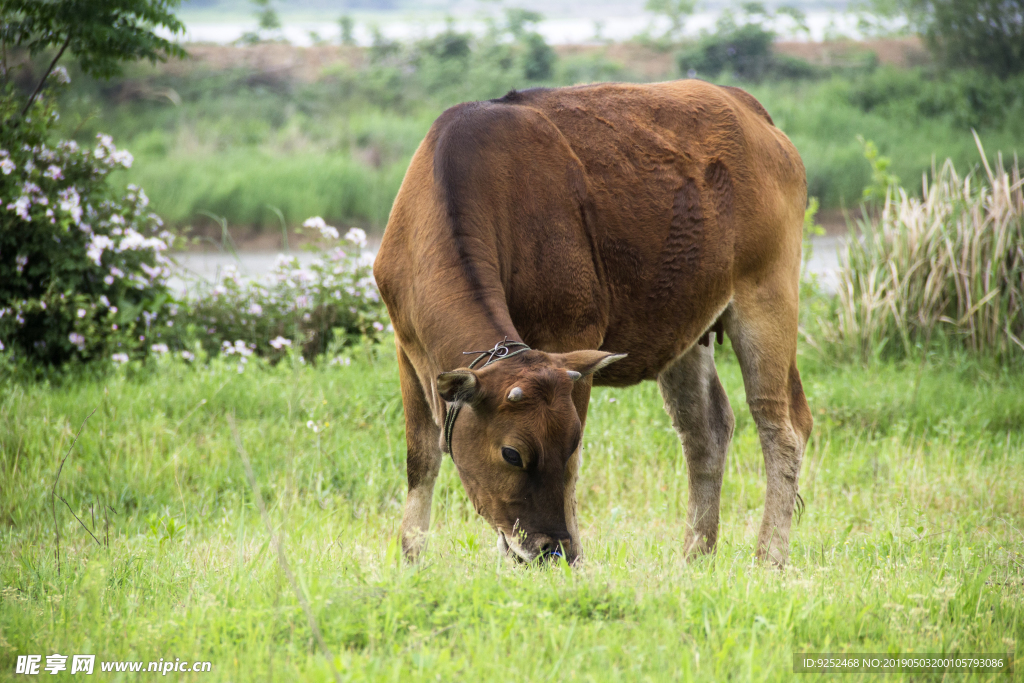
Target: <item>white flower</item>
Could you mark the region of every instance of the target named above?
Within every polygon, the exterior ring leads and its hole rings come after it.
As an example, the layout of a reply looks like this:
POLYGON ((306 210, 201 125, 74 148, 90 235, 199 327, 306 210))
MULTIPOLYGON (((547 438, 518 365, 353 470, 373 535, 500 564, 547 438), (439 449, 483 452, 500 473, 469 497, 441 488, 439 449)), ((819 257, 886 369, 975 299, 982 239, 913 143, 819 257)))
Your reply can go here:
POLYGON ((77 191, 73 186, 60 191, 58 194, 58 199, 61 210, 71 213, 73 220, 77 225, 80 221, 83 211, 80 205, 80 197, 77 191))
POLYGON ((140 266, 149 278, 151 280, 155 279, 160 276, 164 273, 164 269, 160 267, 152 267, 145 263, 141 263, 140 266))
POLYGON ((228 355, 239 354, 242 358, 242 362, 245 362, 246 358, 253 353, 252 349, 242 340, 236 340, 233 346, 229 341, 222 342, 222 352, 228 355))
POLYGON ((0 342, 0 351, 3 351, 5 348, 1 340, 0 342))
POLYGON ((98 144, 94 151, 95 158, 102 159, 115 149, 113 143, 111 136, 102 133, 97 134, 98 144))
POLYGON ((234 264, 228 264, 223 267, 221 271, 222 279, 234 281, 236 283, 240 281, 241 275, 237 268, 234 264))
POLYGON ((284 254, 278 254, 273 268, 275 271, 279 271, 289 267, 293 267, 297 263, 297 259, 284 254))
POLYGON ((54 165, 50 165, 44 173, 44 177, 54 180, 58 180, 63 179, 62 169, 58 166, 54 165))
POLYGON ((327 225, 325 221, 319 215, 308 219, 303 223, 303 227, 311 229, 315 228, 319 230, 323 238, 328 239, 338 239, 339 235, 337 228, 327 225))
POLYGON ((10 173, 16 170, 16 166, 12 160, 5 157, 0 162, 0 171, 5 175, 10 175, 10 173))
POLYGON ((77 317, 80 318, 84 318, 87 314, 87 313, 86 309, 80 308, 78 309, 77 310, 77 317))
POLYGON ((311 420, 310 420, 306 423, 307 428, 311 429, 314 433, 318 433, 319 429, 318 425, 311 420))
POLYGON ((187 350, 181 352, 181 357, 185 360, 190 362, 195 360, 195 355, 187 350))
POLYGON ((128 362, 130 357, 125 353, 116 353, 112 355, 112 361, 120 365, 128 362))
POLYGON ((367 240, 365 231, 357 227, 351 227, 345 235, 346 240, 356 245, 361 249, 366 247, 367 240))
POLYGON ((383 324, 376 321, 372 323, 372 328, 378 332, 383 332, 384 328, 383 324))
POLYGON ((263 312, 262 306, 258 303, 253 302, 247 310, 250 315, 261 316, 263 312))
POLYGON ((6 208, 14 211, 25 221, 30 221, 31 219, 29 212, 31 205, 31 196, 24 194, 14 202, 8 204, 6 208))
POLYGON ((113 284, 114 282, 114 277, 110 275, 106 275, 104 278, 104 281, 108 286, 113 284))
POLYGON ((66 84, 70 83, 70 79, 66 69, 64 66, 56 66, 51 73, 54 79, 59 83, 66 84))
POLYGON ((78 333, 73 332, 69 334, 69 341, 81 350, 85 344, 85 340, 84 336, 78 333))
POLYGON ((120 165, 127 169, 132 167, 133 161, 133 155, 126 150, 114 151, 110 156, 110 163, 120 165))
POLYGON ((16 270, 18 274, 22 273, 26 264, 28 260, 28 257, 24 255, 18 255, 15 260, 16 260, 16 270))
POLYGON ((166 344, 159 343, 151 345, 151 351, 158 354, 163 354, 168 352, 169 350, 166 344))
POLYGON ((335 357, 330 361, 330 365, 347 366, 351 365, 351 359, 347 357, 335 357))
MULTIPOLYGON (((131 228, 127 228, 124 232, 124 236, 118 246, 119 251, 145 249, 150 249, 159 252, 167 248, 167 245, 160 239, 155 237, 147 238, 131 228)), ((118 218, 123 222, 123 218, 119 216, 115 217, 118 218)), ((113 223, 115 216, 110 219, 113 223)))
POLYGON ((290 347, 292 343, 290 340, 281 336, 279 336, 269 342, 271 346, 275 349, 279 350, 285 347, 290 347))
MULTIPOLYGON (((104 235, 94 235, 91 236, 90 241, 87 247, 87 256, 98 266, 100 265, 103 253, 106 249, 110 249, 114 247, 113 241, 108 237, 104 235)), ((112 284, 112 279, 106 284, 112 284)))

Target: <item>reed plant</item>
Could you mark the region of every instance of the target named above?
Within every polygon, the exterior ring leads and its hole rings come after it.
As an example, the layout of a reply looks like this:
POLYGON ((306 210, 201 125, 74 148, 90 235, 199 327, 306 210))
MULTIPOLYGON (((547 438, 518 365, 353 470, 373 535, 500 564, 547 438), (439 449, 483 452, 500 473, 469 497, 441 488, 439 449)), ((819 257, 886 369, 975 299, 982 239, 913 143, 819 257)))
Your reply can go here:
POLYGON ((923 178, 921 197, 915 197, 903 187, 890 186, 880 211, 859 220, 840 259, 840 283, 831 320, 821 322, 826 337, 841 349, 865 357, 886 355, 907 356, 940 343, 946 347, 1003 359, 1024 359, 1024 185, 1017 156, 1009 166, 1000 154, 992 166, 975 134, 983 166, 962 177, 949 158, 923 178))

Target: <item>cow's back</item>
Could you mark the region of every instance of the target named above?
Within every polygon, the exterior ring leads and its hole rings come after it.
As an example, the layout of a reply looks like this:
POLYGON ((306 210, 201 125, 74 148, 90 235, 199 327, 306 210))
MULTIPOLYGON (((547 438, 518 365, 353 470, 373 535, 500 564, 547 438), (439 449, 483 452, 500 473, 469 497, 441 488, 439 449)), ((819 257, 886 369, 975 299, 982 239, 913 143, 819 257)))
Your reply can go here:
MULTIPOLYGON (((799 269, 801 216, 805 202, 804 171, 797 152, 756 101, 744 92, 694 80, 648 85, 611 84, 519 92, 491 102, 459 106, 440 117, 414 158, 389 225, 384 245, 385 260, 396 260, 392 242, 430 242, 430 251, 475 264, 477 282, 462 286, 486 291, 492 306, 502 297, 511 322, 529 344, 552 350, 593 347, 630 354, 597 377, 598 383, 627 384, 653 377, 710 326, 728 303, 738 280, 757 277, 764 268, 799 269), (452 184, 458 185, 460 225, 411 220, 413 214, 437 216, 451 199, 452 184)), ((458 271, 448 265, 436 272, 458 271)))

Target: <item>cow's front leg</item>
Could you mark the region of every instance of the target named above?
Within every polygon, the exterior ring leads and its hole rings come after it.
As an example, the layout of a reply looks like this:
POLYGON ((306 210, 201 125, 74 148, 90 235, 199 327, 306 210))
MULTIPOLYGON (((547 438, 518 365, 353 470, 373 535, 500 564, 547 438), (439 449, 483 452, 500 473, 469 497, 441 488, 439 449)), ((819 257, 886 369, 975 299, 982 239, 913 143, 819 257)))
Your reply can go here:
POLYGON ((658 378, 666 409, 682 441, 687 463, 689 482, 689 498, 684 547, 688 557, 713 551, 717 542, 720 508, 720 497, 727 451, 734 430, 734 417, 725 392, 719 380, 714 363, 713 343, 706 346, 696 345, 662 372, 658 378))
POLYGON ((403 350, 399 347, 398 354, 400 379, 406 427, 408 493, 400 529, 403 551, 409 561, 416 561, 424 549, 429 528, 433 491, 442 458, 442 453, 439 446, 440 430, 434 421, 422 387, 414 368, 403 350))

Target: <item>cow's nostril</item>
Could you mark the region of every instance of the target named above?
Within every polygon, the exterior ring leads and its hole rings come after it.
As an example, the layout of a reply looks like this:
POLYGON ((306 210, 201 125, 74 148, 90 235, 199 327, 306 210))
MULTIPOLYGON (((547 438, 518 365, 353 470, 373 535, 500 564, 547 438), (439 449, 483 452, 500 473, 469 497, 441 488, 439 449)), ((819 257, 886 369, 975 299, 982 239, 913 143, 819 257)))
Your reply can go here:
POLYGON ((539 547, 539 555, 551 559, 564 557, 568 551, 571 542, 569 539, 559 540, 552 539, 542 543, 539 547))

